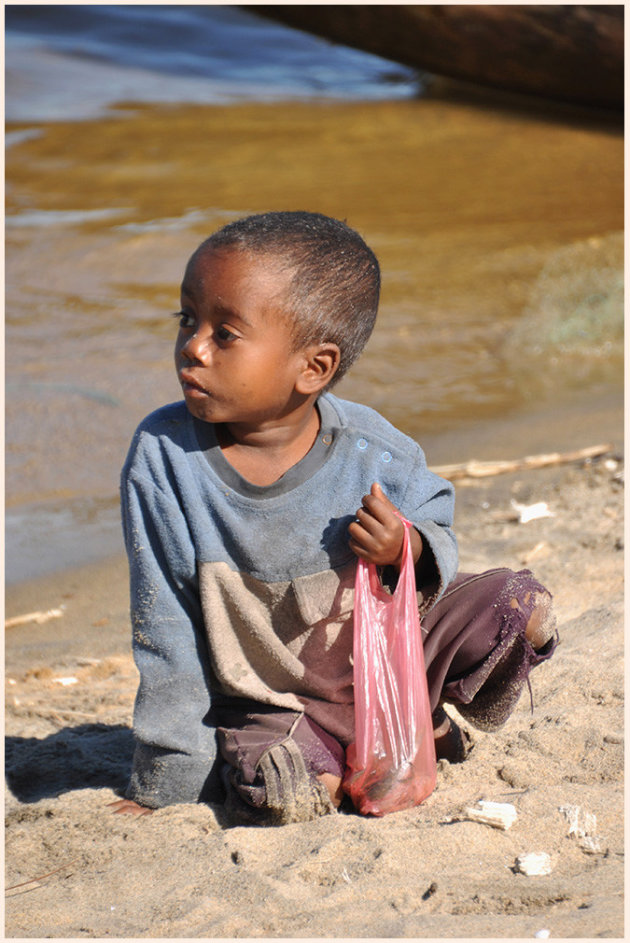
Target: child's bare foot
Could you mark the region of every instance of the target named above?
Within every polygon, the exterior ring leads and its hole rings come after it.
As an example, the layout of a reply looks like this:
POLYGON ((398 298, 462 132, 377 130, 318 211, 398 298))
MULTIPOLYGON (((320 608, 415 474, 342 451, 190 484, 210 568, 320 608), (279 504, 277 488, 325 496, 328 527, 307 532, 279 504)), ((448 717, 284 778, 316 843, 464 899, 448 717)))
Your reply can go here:
MULTIPOLYGON (((535 651, 539 651, 550 642, 555 632, 556 621, 552 609, 552 600, 550 594, 546 592, 537 594, 534 603, 534 607, 532 611, 525 630, 525 636, 535 651)), ((518 600, 514 597, 509 605, 516 609, 520 608, 518 600)), ((522 601, 527 605, 531 599, 528 593, 522 601)))
POLYGON ((441 705, 432 714, 433 727, 436 755, 436 760, 445 759, 451 763, 462 763, 470 750, 470 738, 450 717, 441 705))
POLYGON ((332 803, 335 808, 339 808, 344 795, 341 784, 342 782, 341 778, 331 773, 322 773, 316 778, 325 785, 329 793, 332 803))
POLYGON ((125 799, 106 804, 113 809, 114 814, 128 814, 140 816, 148 815, 152 814, 154 810, 150 808, 142 806, 132 800, 126 799, 125 799))

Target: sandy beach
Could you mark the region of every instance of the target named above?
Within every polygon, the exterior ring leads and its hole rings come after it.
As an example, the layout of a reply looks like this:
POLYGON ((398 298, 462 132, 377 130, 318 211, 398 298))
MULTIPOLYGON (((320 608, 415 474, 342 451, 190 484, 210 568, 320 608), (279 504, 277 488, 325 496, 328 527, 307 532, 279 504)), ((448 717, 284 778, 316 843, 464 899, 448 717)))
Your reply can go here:
POLYGON ((132 751, 131 716, 137 678, 130 652, 125 561, 117 558, 8 589, 7 616, 62 607, 62 616, 41 625, 32 623, 7 629, 6 936, 11 938, 302 937, 531 938, 544 929, 553 938, 623 937, 623 477, 621 431, 611 453, 601 459, 459 483, 456 523, 461 545, 461 568, 474 571, 497 565, 530 568, 554 593, 561 640, 555 657, 532 674, 534 710, 526 691, 510 721, 496 735, 469 730, 474 746, 464 764, 439 763, 437 789, 422 806, 380 819, 341 814, 279 828, 231 827, 219 806, 187 805, 167 808, 141 819, 113 815, 107 807, 124 789, 132 751), (513 804, 518 819, 505 831, 465 819, 464 810, 480 799, 513 804), (549 856, 549 874, 529 876, 515 868, 518 856, 543 852, 549 856), (545 502, 550 515, 520 523, 519 507, 545 502))
POLYGON ((237 7, 88 5, 63 8, 45 5, 7 8, 6 395, 6 618, 55 610, 47 621, 22 620, 6 628, 5 936, 9 938, 623 938, 624 930, 623 418, 624 142, 620 117, 506 100, 439 83, 427 90, 409 75, 357 60, 357 53, 253 24, 237 7), (125 793, 133 749, 132 716, 137 680, 131 649, 126 560, 122 556, 117 490, 120 469, 135 426, 148 412, 181 395, 171 363, 179 285, 188 255, 216 227, 246 213, 289 208, 314 210, 349 221, 377 252, 384 275, 380 319, 363 357, 338 394, 373 407, 424 447, 429 464, 505 459, 611 443, 600 459, 457 482, 456 527, 463 571, 527 567, 554 593, 560 636, 556 656, 532 673, 533 710, 526 690, 508 724, 492 736, 467 728, 474 746, 464 764, 439 763, 436 790, 423 805, 379 820, 345 813, 279 828, 232 827, 220 806, 180 805, 140 819, 112 814, 107 805, 125 793), (517 820, 505 831, 465 818, 480 799, 513 805, 517 820), (548 855, 548 874, 526 875, 515 863, 531 852, 548 855), (543 503, 545 514, 523 523, 522 509, 543 503))

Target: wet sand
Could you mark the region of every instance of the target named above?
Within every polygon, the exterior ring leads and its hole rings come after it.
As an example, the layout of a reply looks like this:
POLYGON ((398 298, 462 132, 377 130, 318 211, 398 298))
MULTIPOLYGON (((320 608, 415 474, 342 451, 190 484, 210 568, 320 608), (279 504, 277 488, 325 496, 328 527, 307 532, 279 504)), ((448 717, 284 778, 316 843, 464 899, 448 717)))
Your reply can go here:
MULTIPOLYGON (((125 563, 120 557, 9 589, 6 614, 64 606, 63 616, 43 626, 30 625, 7 630, 7 785, 6 932, 9 937, 321 937, 519 938, 547 929, 552 938, 623 937, 623 493, 621 460, 613 455, 603 460, 459 483, 456 521, 463 568, 475 571, 496 565, 527 566, 554 592, 561 639, 556 656, 533 673, 534 712, 525 693, 507 725, 495 735, 469 730, 475 746, 463 765, 440 762, 436 792, 420 807, 379 820, 344 814, 275 829, 229 827, 220 807, 186 805, 164 809, 142 820, 112 815, 106 806, 124 790, 132 751, 131 714, 137 678, 130 653, 125 563), (507 832, 457 818, 479 799, 513 803, 519 817, 507 832), (531 852, 547 852, 552 872, 544 877, 515 872, 516 857, 531 852), (553 516, 520 524, 511 501, 526 505, 545 500, 553 516)), ((621 449, 621 418, 618 411, 616 452, 621 449)))

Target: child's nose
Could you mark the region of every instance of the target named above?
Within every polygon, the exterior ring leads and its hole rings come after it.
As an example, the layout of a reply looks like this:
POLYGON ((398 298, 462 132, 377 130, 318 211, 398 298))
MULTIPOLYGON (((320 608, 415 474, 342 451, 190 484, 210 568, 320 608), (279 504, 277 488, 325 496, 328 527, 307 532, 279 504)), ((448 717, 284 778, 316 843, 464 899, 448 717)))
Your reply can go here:
POLYGON ((211 356, 211 335, 203 330, 199 330, 188 338, 181 348, 181 353, 187 360, 205 365, 209 363, 211 356))

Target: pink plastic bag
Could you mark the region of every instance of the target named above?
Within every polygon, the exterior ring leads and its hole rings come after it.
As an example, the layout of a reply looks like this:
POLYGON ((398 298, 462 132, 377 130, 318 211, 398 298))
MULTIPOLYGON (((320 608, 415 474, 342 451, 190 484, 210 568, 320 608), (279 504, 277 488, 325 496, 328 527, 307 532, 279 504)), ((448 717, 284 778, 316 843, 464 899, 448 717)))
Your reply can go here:
POLYGON ((359 559, 355 583, 354 646, 355 742, 348 747, 343 787, 360 813, 380 816, 419 804, 434 790, 436 779, 436 759, 416 593, 415 575, 409 536, 410 523, 402 518, 406 528, 403 562, 395 592, 390 596, 381 586, 375 566, 359 559))

